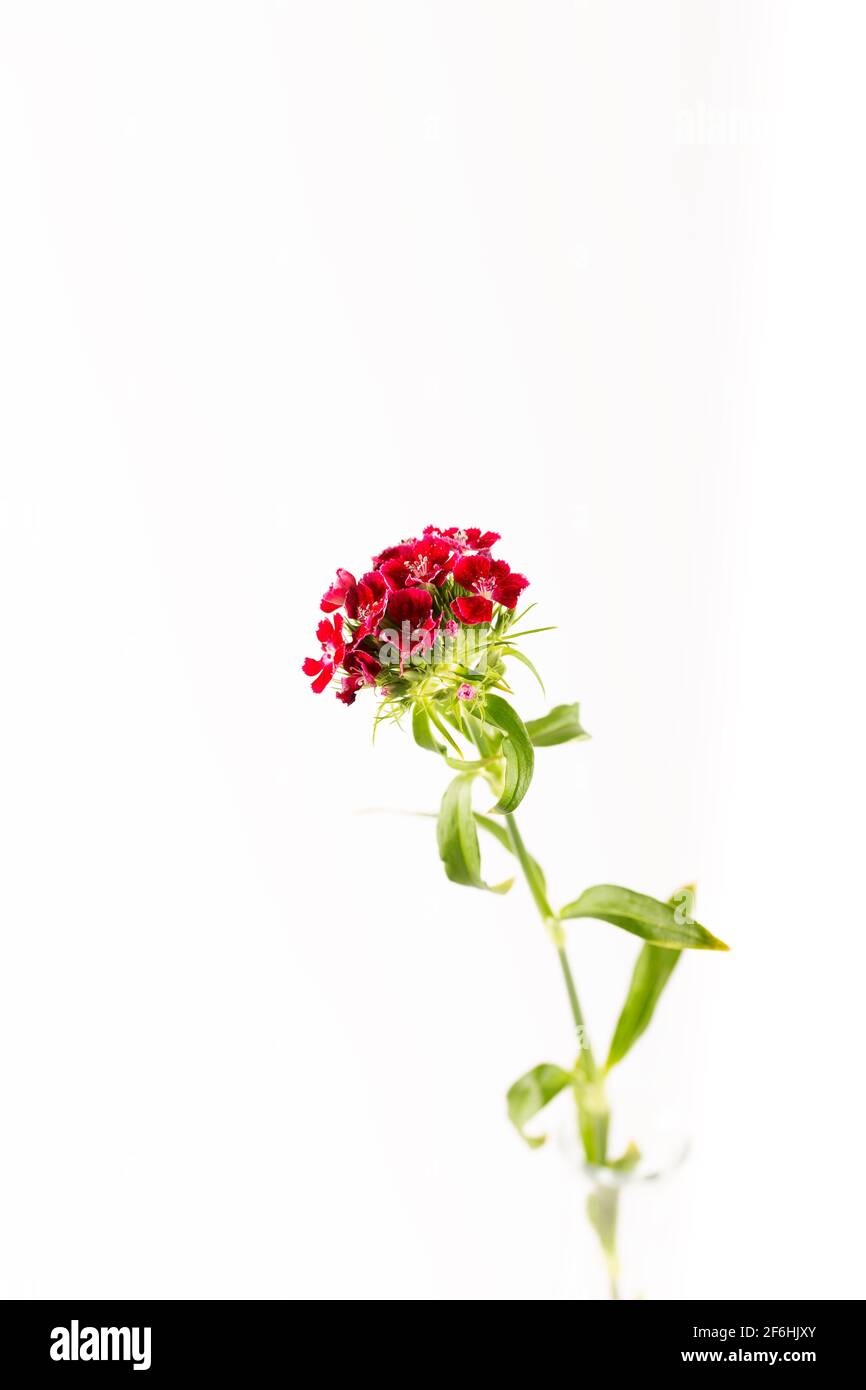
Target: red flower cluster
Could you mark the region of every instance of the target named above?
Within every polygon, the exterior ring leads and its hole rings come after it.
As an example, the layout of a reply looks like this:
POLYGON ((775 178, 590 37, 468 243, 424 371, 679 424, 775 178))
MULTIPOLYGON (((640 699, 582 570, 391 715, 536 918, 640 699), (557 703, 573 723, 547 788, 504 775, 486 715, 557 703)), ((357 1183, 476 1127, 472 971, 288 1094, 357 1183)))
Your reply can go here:
POLYGON ((318 694, 339 677, 337 698, 350 705, 363 685, 375 685, 383 669, 380 643, 385 632, 408 625, 412 642, 402 653, 394 674, 403 675, 403 659, 429 650, 437 631, 453 635, 461 624, 469 626, 492 622, 496 605, 512 611, 529 581, 489 553, 500 536, 491 530, 425 527, 423 535, 387 548, 372 558, 372 569, 357 579, 351 572, 341 568, 320 602, 322 611, 331 617, 320 622, 316 633, 322 649, 321 656, 304 660, 304 674, 313 677, 312 690, 318 694))

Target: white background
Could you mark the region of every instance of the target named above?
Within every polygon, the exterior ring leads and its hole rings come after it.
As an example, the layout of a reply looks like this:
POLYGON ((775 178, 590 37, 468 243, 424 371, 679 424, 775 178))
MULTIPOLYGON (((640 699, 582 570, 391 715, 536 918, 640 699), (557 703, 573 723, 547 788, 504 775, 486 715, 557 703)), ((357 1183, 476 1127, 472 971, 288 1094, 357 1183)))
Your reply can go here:
MULTIPOLYGON (((544 752, 522 821, 560 902, 593 882, 618 881, 661 896, 696 878, 700 916, 734 951, 688 958, 612 1090, 622 1142, 669 1116, 693 1139, 692 1157, 651 1220, 651 1292, 661 1297, 862 1297, 863 708, 864 206, 861 6, 751 0, 605 3, 9 3, 0 4, 0 581, 2 588, 0 1099, 0 1292, 7 1297, 595 1298, 605 1292, 577 1181, 555 1146, 531 1154, 506 1123, 504 1090, 536 1061, 568 1061, 573 1043, 555 959, 523 889, 502 900, 446 883, 428 821, 356 812, 372 806, 435 810, 445 770, 394 731, 370 747, 372 703, 315 699, 301 674, 323 589, 339 563, 360 572, 373 551, 430 523, 493 526, 554 633, 532 640, 551 703, 579 698, 593 742, 544 752)), ((637 943, 603 924, 578 923, 570 937, 592 1032, 604 1041, 623 997, 637 943)), ((545 707, 523 672, 515 679, 526 718, 545 707)))

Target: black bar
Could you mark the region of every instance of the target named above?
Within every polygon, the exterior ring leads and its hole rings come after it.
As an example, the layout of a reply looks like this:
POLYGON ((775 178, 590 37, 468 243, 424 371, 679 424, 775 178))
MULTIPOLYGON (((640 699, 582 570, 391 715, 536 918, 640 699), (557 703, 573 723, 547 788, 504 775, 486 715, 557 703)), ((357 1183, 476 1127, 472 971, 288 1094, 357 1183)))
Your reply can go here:
MULTIPOLYGON (((323 1349, 303 1301, 160 1301, 100 1302, 71 1300, 58 1302, 10 1301, 0 1304, 4 1378, 7 1384, 30 1384, 46 1374, 58 1385, 68 1378, 122 1376, 144 1384, 180 1376, 247 1380, 261 1374, 291 1376, 323 1349), (6 1378, 14 1366, 20 1379, 6 1378)), ((600 1362, 612 1378, 632 1369, 650 1373, 680 1367, 693 1374, 706 1366, 761 1376, 765 1371, 798 1376, 852 1368, 863 1337, 859 1301, 843 1302, 581 1302, 580 1307, 520 1318, 524 1333, 470 1342, 467 1370, 489 1354, 492 1366, 504 1352, 543 1362, 547 1354, 568 1352, 569 1367, 578 1378, 600 1362)), ((376 1345, 385 1371, 395 1342, 413 1333, 411 1323, 377 1333, 374 1321, 362 1341, 341 1334, 341 1313, 324 1347, 329 1370, 343 1358, 353 1376, 375 1372, 376 1345)), ((441 1355, 443 1375, 453 1376, 461 1358, 462 1338, 451 1340, 438 1316, 419 1331, 422 1368, 428 1375, 441 1355)), ((399 1361, 411 1378, 404 1345, 399 1361)))

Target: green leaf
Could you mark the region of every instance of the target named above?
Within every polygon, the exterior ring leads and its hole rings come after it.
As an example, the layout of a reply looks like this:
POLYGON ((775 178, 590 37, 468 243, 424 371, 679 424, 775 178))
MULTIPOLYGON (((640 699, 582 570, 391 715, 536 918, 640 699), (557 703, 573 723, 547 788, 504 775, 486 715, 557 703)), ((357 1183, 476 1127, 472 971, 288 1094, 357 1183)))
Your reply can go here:
POLYGON ((460 732, 467 736, 478 750, 482 758, 486 758, 498 756, 502 738, 501 732, 472 714, 461 704, 458 709, 458 715, 457 726, 460 732))
POLYGON ((522 1137, 532 1149, 539 1147, 545 1142, 546 1136, 531 1136, 525 1133, 525 1125, 574 1079, 572 1074, 554 1064, 545 1063, 538 1065, 518 1079, 510 1088, 507 1094, 508 1115, 522 1137))
POLYGON ((523 722, 506 700, 490 691, 486 698, 485 717, 505 735, 502 745, 502 752, 506 761, 506 769, 503 793, 495 809, 501 812, 513 812, 524 798, 532 778, 534 766, 534 750, 523 722))
POLYGON ((503 645, 500 649, 500 654, 504 657, 511 657, 518 660, 532 673, 539 685, 543 693, 546 693, 543 681, 537 669, 528 656, 517 648, 509 645, 503 645))
POLYGON ((533 744, 537 747, 552 746, 573 740, 589 739, 590 735, 582 728, 579 717, 580 707, 578 703, 568 705, 564 704, 556 706, 546 715, 538 719, 527 722, 526 729, 533 744))
POLYGON ((687 948, 728 951, 728 947, 690 917, 686 906, 663 902, 615 885, 597 885, 587 889, 579 898, 562 909, 559 915, 561 919, 592 918, 608 922, 632 933, 659 947, 677 950, 687 948))
MULTIPOLYGON (((648 943, 643 946, 636 962, 627 997, 615 1029, 606 1064, 607 1071, 621 1061, 649 1025, 660 997, 681 956, 681 951, 661 948, 648 943)), ((684 904, 686 914, 690 914, 694 899, 694 886, 688 885, 669 899, 669 906, 676 908, 684 904)))
POLYGON ((439 852, 448 878, 454 882, 503 894, 512 886, 513 879, 494 886, 487 885, 481 877, 480 852, 475 821, 472 809, 472 775, 460 774, 448 786, 443 796, 437 824, 437 836, 439 852))
MULTIPOLYGON (((507 828, 494 819, 481 813, 475 812, 475 822, 494 837, 509 853, 514 854, 514 847, 507 828)), ((546 882, 544 873, 539 863, 532 856, 528 856, 532 866, 540 881, 543 888, 546 892, 546 882)))
POLYGON ((612 1170, 623 1173, 627 1173, 633 1170, 641 1160, 641 1151, 633 1141, 629 1141, 626 1150, 617 1160, 609 1160, 605 1166, 612 1170))
POLYGON ((619 1193, 616 1187, 610 1187, 598 1184, 587 1197, 587 1212, 589 1220, 597 1234, 605 1257, 614 1298, 618 1273, 618 1263, 616 1245, 616 1237, 619 1200, 619 1193))
MULTIPOLYGON (((500 643, 504 642, 509 644, 518 639, 528 636, 556 630, 555 624, 546 626, 514 632, 509 629, 506 636, 496 640, 500 643)), ((490 645, 496 645, 495 641, 490 645)))
POLYGON ((412 730, 416 743, 421 747, 429 751, 442 755, 446 750, 445 745, 438 743, 433 736, 427 711, 422 704, 416 702, 412 714, 412 730))
POLYGON ((681 957, 682 951, 667 949, 647 943, 641 948, 632 976, 628 994, 613 1035, 606 1064, 607 1071, 621 1061, 649 1025, 655 1008, 667 982, 681 957))
POLYGON ((434 708, 428 706, 426 709, 430 719, 435 727, 443 736, 447 742, 461 760, 463 759, 463 754, 462 750, 451 735, 442 719, 441 719, 434 708))
POLYGON ((513 854, 513 846, 506 827, 490 817, 476 811, 475 816, 476 823, 483 828, 497 840, 508 852, 513 854))

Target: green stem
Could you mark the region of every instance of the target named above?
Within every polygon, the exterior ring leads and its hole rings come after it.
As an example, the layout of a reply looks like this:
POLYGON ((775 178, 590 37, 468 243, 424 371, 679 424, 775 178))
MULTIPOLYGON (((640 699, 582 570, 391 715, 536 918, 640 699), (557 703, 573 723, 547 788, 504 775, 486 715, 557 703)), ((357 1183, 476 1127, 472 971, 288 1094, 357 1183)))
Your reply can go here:
MULTIPOLYGON (((558 918, 549 901, 539 867, 526 848, 513 813, 506 813, 505 818, 513 848, 541 918, 549 929, 558 925, 558 918)), ((569 1000, 571 1011, 583 1053, 588 1074, 595 1079, 598 1073, 587 1032, 586 1025, 564 943, 553 933, 569 1000)))
MULTIPOLYGON (((564 947, 558 947, 558 954, 572 1013, 576 1027, 579 1031, 578 1035, 584 1039, 585 1046, 589 1047, 586 1041, 586 1028, 573 977, 567 955, 564 947)), ((595 1063, 590 1054, 591 1068, 595 1073, 595 1063)))
MULTIPOLYGON (((548 899, 544 877, 538 863, 529 853, 524 843, 513 814, 507 813, 505 818, 512 847, 545 927, 555 942, 573 1019, 581 1048, 580 1067, 586 1080, 574 1085, 579 1133, 588 1164, 599 1166, 606 1164, 610 1113, 605 1091, 603 1075, 599 1073, 590 1045, 584 1017, 567 955, 561 924, 548 899)), ((616 1236, 619 1194, 615 1188, 596 1187, 587 1202, 588 1215, 600 1241, 607 1265, 611 1298, 619 1299, 616 1236)))
POLYGON ((539 867, 529 854, 524 843, 513 813, 506 813, 505 818, 509 834, 514 851, 542 919, 546 921, 556 916, 549 902, 539 867))

